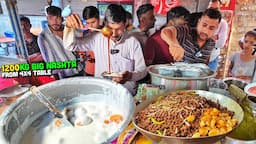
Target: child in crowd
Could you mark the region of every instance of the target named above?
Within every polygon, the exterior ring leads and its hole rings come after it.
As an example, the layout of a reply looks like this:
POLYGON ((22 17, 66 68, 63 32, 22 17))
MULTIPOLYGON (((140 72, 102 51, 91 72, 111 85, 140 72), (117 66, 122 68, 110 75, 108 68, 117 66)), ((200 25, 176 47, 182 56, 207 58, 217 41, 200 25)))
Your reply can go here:
POLYGON ((256 44, 256 31, 249 31, 245 34, 244 39, 242 46, 242 50, 237 52, 232 55, 231 54, 230 60, 231 62, 229 68, 229 76, 231 76, 239 78, 245 80, 250 81, 254 72, 255 66, 255 55, 253 54, 254 48, 256 44))

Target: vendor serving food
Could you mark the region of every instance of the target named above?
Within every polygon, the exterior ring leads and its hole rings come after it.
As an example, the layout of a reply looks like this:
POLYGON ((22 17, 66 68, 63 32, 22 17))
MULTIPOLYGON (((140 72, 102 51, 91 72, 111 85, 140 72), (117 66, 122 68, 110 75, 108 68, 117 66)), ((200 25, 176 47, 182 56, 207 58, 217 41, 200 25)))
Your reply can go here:
POLYGON ((75 29, 83 29, 84 27, 78 14, 73 14, 67 18, 66 25, 64 32, 64 48, 73 51, 86 51, 91 50, 94 52, 96 61, 95 62, 95 77, 101 77, 102 73, 112 71, 121 74, 121 76, 115 77, 112 80, 122 84, 134 94, 136 90, 135 89, 136 80, 137 81, 145 77, 146 73, 146 68, 141 47, 139 41, 133 37, 129 36, 125 33, 126 13, 122 6, 114 4, 110 4, 107 9, 105 13, 105 21, 106 27, 112 31, 112 35, 110 35, 110 41, 104 36, 100 33, 96 33, 91 35, 90 37, 86 37, 81 39, 75 37, 75 29), (111 51, 111 53, 108 52, 111 51))

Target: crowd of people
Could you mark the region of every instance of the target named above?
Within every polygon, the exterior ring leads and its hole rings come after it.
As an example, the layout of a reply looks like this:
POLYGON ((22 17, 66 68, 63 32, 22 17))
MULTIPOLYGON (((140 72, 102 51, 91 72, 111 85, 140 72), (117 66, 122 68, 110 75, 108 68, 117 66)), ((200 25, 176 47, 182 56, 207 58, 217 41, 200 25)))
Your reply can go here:
MULTIPOLYGON (((29 55, 29 60, 32 62, 44 61, 45 62, 75 60, 86 57, 85 60, 80 63, 76 69, 68 69, 54 70, 53 74, 56 79, 60 79, 68 77, 90 75, 88 76, 102 77, 102 74, 108 72, 109 66, 111 71, 120 74, 111 80, 123 84, 132 94, 136 94, 136 87, 138 82, 146 77, 147 73, 146 67, 150 65, 159 64, 163 64, 181 61, 189 63, 203 63, 208 65, 211 70, 217 71, 218 67, 218 58, 220 54, 220 49, 224 47, 228 36, 228 24, 222 17, 220 9, 220 0, 211 0, 207 9, 203 12, 191 13, 184 6, 178 6, 171 9, 167 12, 166 19, 166 24, 154 33, 150 34, 149 30, 154 27, 156 20, 154 13, 154 6, 151 4, 144 4, 139 7, 136 12, 139 24, 137 28, 133 24, 133 18, 131 14, 124 9, 121 5, 115 4, 111 4, 107 7, 102 25, 100 23, 99 10, 93 6, 89 6, 85 7, 81 15, 73 13, 68 16, 64 19, 61 14, 61 8, 54 6, 50 6, 46 8, 46 15, 48 27, 41 32, 37 37, 30 32, 31 24, 27 17, 20 17, 23 32, 29 55), (99 29, 106 27, 110 30, 112 34, 108 43, 108 39, 100 32, 89 29, 87 27, 99 29), (109 55, 108 45, 110 46, 110 55, 109 55), (62 22, 65 21, 65 26, 62 22)), ((255 57, 252 53, 256 43, 256 32, 252 30, 246 33, 242 44, 242 50, 236 53, 230 57, 231 64, 229 72, 229 76, 251 79, 254 69, 255 57), (242 65, 243 69, 239 69, 242 65)))

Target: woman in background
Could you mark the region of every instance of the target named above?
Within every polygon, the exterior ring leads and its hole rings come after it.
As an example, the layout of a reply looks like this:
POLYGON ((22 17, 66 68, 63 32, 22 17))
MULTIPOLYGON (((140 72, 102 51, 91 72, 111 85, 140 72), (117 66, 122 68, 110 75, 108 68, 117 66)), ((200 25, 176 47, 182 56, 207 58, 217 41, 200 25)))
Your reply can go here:
POLYGON ((254 72, 255 63, 256 57, 253 52, 256 44, 256 31, 249 31, 245 34, 244 39, 242 46, 242 50, 235 53, 229 58, 231 63, 230 64, 228 72, 229 72, 229 76, 236 77, 245 80, 250 81, 254 72))

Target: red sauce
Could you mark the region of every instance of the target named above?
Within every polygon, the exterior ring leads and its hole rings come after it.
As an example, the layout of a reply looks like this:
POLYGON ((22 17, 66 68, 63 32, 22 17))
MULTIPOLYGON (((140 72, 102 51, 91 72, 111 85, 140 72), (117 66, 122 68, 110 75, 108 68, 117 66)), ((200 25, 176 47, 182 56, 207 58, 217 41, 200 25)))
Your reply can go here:
POLYGON ((256 94, 256 86, 250 88, 249 87, 248 92, 255 94, 256 94))

